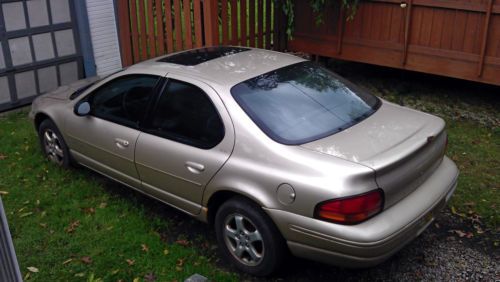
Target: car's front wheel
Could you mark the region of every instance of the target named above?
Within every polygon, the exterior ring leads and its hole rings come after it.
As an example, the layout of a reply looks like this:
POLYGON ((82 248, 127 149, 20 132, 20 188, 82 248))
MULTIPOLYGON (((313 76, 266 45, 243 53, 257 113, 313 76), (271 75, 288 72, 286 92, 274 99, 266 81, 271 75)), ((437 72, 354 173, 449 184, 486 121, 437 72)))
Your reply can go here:
POLYGON ((50 120, 46 119, 39 125, 38 133, 43 153, 49 160, 60 166, 65 168, 69 167, 70 163, 69 152, 67 148, 66 144, 60 132, 54 123, 50 120))
POLYGON ((218 209, 215 219, 215 226, 218 243, 224 257, 239 269, 250 274, 260 276, 268 275, 278 270, 283 262, 286 249, 284 240, 279 232, 273 223, 260 207, 254 203, 242 197, 236 197, 227 201, 218 209))

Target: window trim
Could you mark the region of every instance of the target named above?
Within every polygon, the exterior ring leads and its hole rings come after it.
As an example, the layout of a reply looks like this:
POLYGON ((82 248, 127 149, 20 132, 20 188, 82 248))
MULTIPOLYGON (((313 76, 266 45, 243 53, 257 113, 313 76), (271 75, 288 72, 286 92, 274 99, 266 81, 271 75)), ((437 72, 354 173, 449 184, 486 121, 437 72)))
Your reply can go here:
POLYGON ((110 122, 116 124, 130 128, 141 130, 141 126, 145 121, 148 117, 151 109, 157 101, 158 93, 159 89, 162 89, 163 85, 166 84, 166 78, 158 75, 146 73, 128 73, 113 78, 106 81, 101 80, 102 84, 88 93, 75 104, 75 106, 83 102, 89 102, 96 94, 100 90, 116 80, 121 79, 128 77, 139 76, 146 76, 153 77, 157 79, 150 93, 150 96, 148 100, 148 104, 145 115, 138 122, 135 126, 130 123, 126 123, 108 119, 94 115, 92 107, 89 116, 110 122))
POLYGON ((152 107, 148 109, 148 114, 141 125, 141 131, 148 134, 192 147, 205 150, 209 150, 214 148, 221 144, 226 137, 226 125, 222 117, 218 108, 213 101, 211 96, 207 92, 197 85, 193 83, 179 79, 166 77, 164 83, 158 90, 154 99, 154 103, 152 107), (152 122, 155 115, 158 109, 160 100, 164 95, 168 95, 167 90, 168 86, 172 81, 176 82, 175 81, 193 86, 199 89, 207 98, 215 110, 220 121, 222 125, 222 138, 218 142, 213 145, 207 146, 198 146, 199 143, 191 142, 186 142, 178 138, 173 137, 167 134, 162 134, 153 128, 152 127, 152 122))

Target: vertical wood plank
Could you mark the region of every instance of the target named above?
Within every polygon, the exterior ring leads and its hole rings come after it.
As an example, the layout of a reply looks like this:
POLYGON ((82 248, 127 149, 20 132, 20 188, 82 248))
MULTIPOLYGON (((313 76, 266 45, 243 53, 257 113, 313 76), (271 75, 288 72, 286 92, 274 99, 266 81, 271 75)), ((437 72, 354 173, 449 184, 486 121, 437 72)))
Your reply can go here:
POLYGON ((265 10, 266 22, 265 26, 266 24, 265 30, 266 28, 265 39, 265 47, 266 49, 270 49, 271 47, 271 35, 272 31, 271 20, 271 12, 272 14, 271 7, 271 1, 273 0, 265 0, 266 2, 265 10))
POLYGON ((258 46, 259 48, 263 48, 263 25, 264 21, 263 8, 263 0, 258 0, 258 11, 257 9, 258 14, 258 18, 257 22, 258 28, 258 46))
POLYGON ((133 52, 133 63, 140 61, 139 44, 138 23, 137 14, 137 10, 136 1, 132 0, 132 2, 130 5, 131 25, 132 40, 133 52))
POLYGON ((175 41, 176 51, 178 51, 183 50, 182 37, 182 28, 181 13, 181 9, 180 0, 174 0, 174 23, 175 37, 175 41))
POLYGON ((405 21, 404 44, 403 51, 402 62, 401 62, 403 66, 406 65, 407 58, 408 52, 409 40, 411 35, 412 15, 413 1, 409 0, 407 10, 407 12, 405 16, 405 21))
POLYGON ((140 26, 140 40, 141 60, 144 60, 148 58, 147 47, 147 39, 146 20, 145 13, 144 0, 139 0, 139 16, 138 18, 140 26))
POLYGON ((153 2, 152 0, 147 0, 147 15, 148 23, 147 27, 148 33, 148 44, 149 54, 148 58, 155 57, 156 55, 156 42, 154 32, 155 27, 154 24, 153 2))
POLYGON ((120 46, 122 58, 122 66, 128 66, 133 64, 133 59, 131 38, 130 27, 130 22, 129 5, 128 1, 122 1, 118 2, 118 12, 119 26, 120 42, 120 46))
POLYGON ((172 4, 171 0, 165 0, 165 28, 166 36, 165 34, 167 46, 167 53, 170 53, 174 51, 174 44, 173 39, 174 37, 172 23, 173 19, 172 16, 172 4))
POLYGON ((163 11, 163 0, 157 0, 155 1, 156 11, 156 17, 157 33, 156 37, 158 44, 158 51, 159 55, 161 55, 165 54, 165 43, 164 32, 163 11))
POLYGON ((280 50, 280 32, 282 32, 280 23, 281 23, 280 19, 282 14, 281 10, 281 6, 279 1, 273 1, 273 22, 274 20, 273 29, 273 50, 277 50, 276 51, 280 50))
POLYGON ((247 0, 240 0, 240 45, 245 46, 247 46, 247 4, 246 6, 247 0))
POLYGON ((345 24, 345 10, 343 6, 340 9, 339 15, 338 18, 338 23, 337 28, 338 26, 337 34, 338 38, 337 39, 337 54, 339 54, 339 56, 342 52, 342 46, 344 34, 345 24))
POLYGON ((204 23, 205 41, 205 46, 214 46, 219 45, 218 18, 218 8, 217 4, 218 4, 216 0, 203 0, 204 23))
POLYGON ((249 4, 249 8, 248 6, 249 12, 249 22, 248 20, 249 28, 249 44, 251 47, 255 47, 255 27, 256 23, 255 12, 255 1, 251 0, 250 0, 248 4, 249 4))
POLYGON ((237 0, 231 0, 231 44, 234 45, 238 45, 238 7, 237 0))
POLYGON ((477 77, 481 77, 483 72, 486 49, 488 40, 489 28, 489 24, 490 24, 493 5, 493 0, 489 0, 487 8, 486 16, 483 28, 481 44, 481 51, 477 69, 477 77))
POLYGON ((193 45, 192 44, 192 31, 191 10, 191 0, 183 0, 184 21, 184 31, 185 49, 191 49, 193 45))
POLYGON ((223 45, 227 45, 229 41, 228 36, 228 0, 221 0, 221 10, 222 30, 222 41, 223 45))
POLYGON ((201 9, 200 0, 193 0, 193 4, 194 12, 193 16, 194 20, 195 40, 195 47, 199 48, 202 47, 203 43, 202 32, 202 27, 201 18, 202 20, 201 9))

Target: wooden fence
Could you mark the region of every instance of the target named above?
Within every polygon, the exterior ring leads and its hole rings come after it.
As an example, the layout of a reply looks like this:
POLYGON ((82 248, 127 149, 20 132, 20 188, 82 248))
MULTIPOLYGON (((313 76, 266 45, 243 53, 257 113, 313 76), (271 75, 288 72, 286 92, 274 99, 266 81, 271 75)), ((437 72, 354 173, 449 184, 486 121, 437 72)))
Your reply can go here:
POLYGON ((347 60, 393 67, 500 85, 500 0, 380 0, 362 1, 357 13, 352 21, 344 21, 345 14, 337 5, 328 9, 325 15, 325 23, 319 26, 314 23, 314 15, 307 1, 295 0, 295 27, 294 38, 287 44, 291 50, 300 51, 347 60))
POLYGON ((271 0, 133 0, 118 0, 118 21, 122 59, 124 66, 168 53, 205 46, 224 45, 237 45, 279 50, 283 49, 286 42, 284 31, 285 20, 280 10, 280 2, 271 0))

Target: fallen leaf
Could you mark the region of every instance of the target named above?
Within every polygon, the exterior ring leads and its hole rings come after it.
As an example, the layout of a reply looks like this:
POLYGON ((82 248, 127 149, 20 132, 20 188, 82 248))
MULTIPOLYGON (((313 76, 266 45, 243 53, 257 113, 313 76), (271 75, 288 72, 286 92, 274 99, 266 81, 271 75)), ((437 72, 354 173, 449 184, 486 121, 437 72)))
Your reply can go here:
POLYGON ((106 208, 107 204, 106 202, 102 202, 101 204, 100 202, 99 208, 102 208, 100 209, 106 208))
POLYGON ((88 256, 83 256, 81 259, 82 262, 86 264, 91 264, 92 262, 92 258, 88 256))
POLYGON ((473 237, 473 233, 471 232, 465 232, 461 230, 451 230, 449 231, 456 234, 461 238, 463 238, 464 237, 469 239, 473 237))
POLYGON ((84 277, 85 275, 85 273, 77 273, 73 276, 78 277, 84 277))
POLYGON ((185 259, 186 258, 180 258, 182 259, 178 259, 176 265, 176 266, 181 267, 184 265, 185 259))
POLYGON ((163 253, 164 255, 168 255, 169 254, 169 250, 168 249, 164 249, 163 253))
POLYGON ((0 195, 7 195, 10 193, 7 191, 0 191, 0 195))
POLYGON ((133 282, 138 282, 141 280, 137 277, 133 279, 133 282))
POLYGON ((141 247, 142 251, 147 252, 149 251, 149 249, 147 245, 145 244, 141 244, 141 247))
POLYGON ((89 214, 91 215, 95 213, 95 208, 91 207, 87 208, 85 208, 83 209, 84 213, 89 214))
POLYGON ((31 266, 26 268, 29 269, 27 270, 33 273, 38 273, 39 271, 39 269, 35 267, 31 266))
POLYGON ((176 266, 176 271, 180 272, 181 270, 182 272, 183 268, 178 266, 176 266))
POLYGON ((39 223, 40 226, 44 228, 48 227, 47 226, 47 224, 45 223, 39 223))
POLYGON ((182 246, 187 246, 189 245, 189 241, 182 239, 184 240, 177 240, 176 243, 182 246))
POLYGON ((29 216, 33 214, 33 212, 26 212, 28 213, 24 213, 19 216, 21 218, 23 218, 29 216))
POLYGON ((111 271, 112 276, 113 275, 117 274, 120 270, 118 269, 114 269, 116 270, 111 271))
POLYGON ((78 220, 73 222, 67 227, 69 228, 66 228, 66 232, 69 233, 73 233, 80 224, 80 221, 78 220))
POLYGON ((134 265, 135 264, 135 260, 130 259, 126 259, 127 264, 130 266, 134 265))
POLYGON ((149 273, 144 276, 144 281, 148 282, 152 282, 156 281, 156 277, 153 273, 149 273))
POLYGON ((61 264, 65 265, 71 262, 72 261, 74 260, 71 258, 69 259, 68 259, 61 264))
POLYGON ((0 160, 4 160, 8 157, 6 155, 0 154, 0 160))
POLYGON ((28 271, 24 278, 24 281, 27 281, 30 277, 31 273, 29 272, 28 271))

